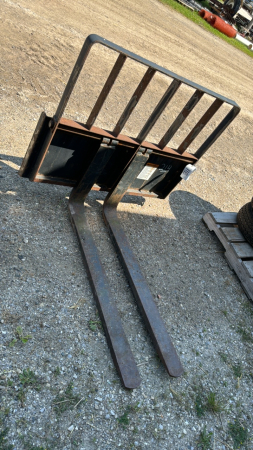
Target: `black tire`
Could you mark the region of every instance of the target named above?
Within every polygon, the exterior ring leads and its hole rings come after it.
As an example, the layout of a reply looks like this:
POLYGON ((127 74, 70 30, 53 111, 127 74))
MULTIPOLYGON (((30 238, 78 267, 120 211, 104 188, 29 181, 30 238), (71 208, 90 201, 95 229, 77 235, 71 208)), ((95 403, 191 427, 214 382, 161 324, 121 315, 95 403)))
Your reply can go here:
POLYGON ((241 0, 225 0, 224 3, 225 5, 230 6, 232 15, 233 16, 238 12, 241 6, 241 0))
POLYGON ((253 210, 251 202, 250 202, 246 204, 239 210, 239 211, 237 215, 237 220, 238 226, 243 235, 250 245, 253 247, 253 210))

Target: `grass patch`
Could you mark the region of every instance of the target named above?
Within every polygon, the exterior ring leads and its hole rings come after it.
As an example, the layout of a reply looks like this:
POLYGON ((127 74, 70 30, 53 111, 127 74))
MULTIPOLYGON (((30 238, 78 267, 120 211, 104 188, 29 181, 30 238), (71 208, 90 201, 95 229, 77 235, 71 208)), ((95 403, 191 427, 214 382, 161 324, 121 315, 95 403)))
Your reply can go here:
POLYGON ((133 405, 128 405, 126 409, 122 415, 117 419, 118 423, 125 427, 128 425, 129 425, 130 421, 129 415, 137 412, 141 408, 137 405, 139 404, 137 403, 133 405))
POLYGON ((12 347, 19 341, 20 341, 24 344, 25 344, 29 341, 28 340, 32 338, 32 336, 30 335, 24 335, 23 331, 21 326, 18 326, 15 331, 16 338, 13 339, 9 344, 10 347, 12 347))
POLYGON ((236 449, 240 449, 247 442, 248 438, 248 432, 247 428, 241 425, 240 421, 237 418, 233 423, 229 423, 228 426, 228 432, 233 441, 233 448, 236 449))
POLYGON ((199 394, 197 394, 195 401, 195 406, 197 417, 203 417, 205 414, 205 408, 203 396, 202 396, 199 394))
POLYGON ((220 352, 218 353, 221 359, 224 363, 227 363, 228 359, 228 355, 227 354, 223 352, 220 352))
POLYGON ((240 325, 237 329, 237 334, 238 332, 241 336, 243 342, 253 343, 251 342, 253 342, 253 338, 251 334, 240 325))
POLYGON ((58 394, 54 400, 53 405, 54 410, 58 416, 62 414, 66 411, 70 409, 72 409, 79 404, 82 400, 79 396, 74 394, 73 391, 73 384, 69 383, 66 389, 63 394, 58 394))
POLYGON ((96 319, 94 320, 90 319, 88 323, 89 329, 94 332, 101 330, 102 330, 102 322, 100 320, 96 319))
POLYGON ((22 384, 24 388, 31 387, 38 391, 42 390, 41 389, 41 384, 38 377, 37 377, 33 371, 28 368, 26 370, 25 368, 21 374, 19 374, 19 379, 22 384))
POLYGON ((21 374, 19 374, 19 380, 21 384, 21 386, 18 391, 17 396, 17 397, 20 402, 22 407, 24 407, 25 400, 26 396, 26 393, 29 387, 30 388, 37 390, 35 391, 40 391, 41 389, 41 382, 34 372, 28 368, 26 370, 25 368, 21 374))
POLYGON ((231 366, 235 377, 237 378, 241 378, 242 374, 242 365, 239 363, 231 366))
POLYGON ((206 402, 206 410, 211 412, 216 413, 221 412, 223 408, 222 409, 222 404, 220 400, 216 398, 216 393, 212 392, 210 392, 207 397, 206 402))
POLYGON ((175 0, 159 0, 164 4, 170 7, 183 15, 195 23, 208 31, 214 35, 222 39, 239 50, 240 50, 252 58, 253 58, 253 51, 248 49, 245 45, 235 39, 227 37, 222 33, 215 29, 199 16, 199 15, 196 11, 192 11, 186 7, 182 5, 175 0))
POLYGON ((215 413, 221 412, 223 410, 223 406, 222 402, 218 399, 216 393, 211 391, 207 394, 198 392, 195 399, 195 407, 196 413, 199 418, 204 416, 206 412, 210 412, 215 413))
POLYGON ((211 432, 208 433, 206 430, 206 425, 203 430, 203 431, 200 432, 199 440, 198 441, 198 448, 200 448, 202 450, 206 450, 211 449, 211 442, 213 433, 211 432))
POLYGON ((54 369, 53 373, 55 377, 59 376, 61 372, 59 367, 58 366, 54 369))
POLYGON ((3 450, 12 450, 14 445, 8 444, 7 439, 7 435, 9 430, 8 428, 4 428, 1 432, 0 430, 0 449, 3 450))

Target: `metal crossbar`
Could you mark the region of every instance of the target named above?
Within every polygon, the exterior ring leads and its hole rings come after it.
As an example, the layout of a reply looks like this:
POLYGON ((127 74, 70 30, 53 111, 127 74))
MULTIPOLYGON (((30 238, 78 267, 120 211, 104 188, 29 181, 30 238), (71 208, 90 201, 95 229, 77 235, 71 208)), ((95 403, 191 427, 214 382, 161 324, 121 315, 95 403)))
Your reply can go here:
POLYGON ((180 181, 182 172, 197 162, 238 114, 240 109, 236 103, 134 54, 96 35, 91 35, 86 40, 76 62, 54 117, 49 117, 43 112, 39 120, 19 172, 20 176, 28 178, 32 181, 66 185, 73 187, 69 201, 69 209, 72 222, 78 238, 93 292, 105 331, 114 362, 124 386, 131 389, 139 386, 141 379, 132 353, 122 326, 117 308, 86 217, 84 202, 91 189, 103 190, 109 192, 103 207, 103 215, 110 234, 120 258, 134 296, 157 352, 166 369, 171 376, 179 376, 184 372, 173 344, 136 259, 130 247, 117 215, 117 206, 125 194, 130 194, 165 198, 180 181), (117 52, 118 56, 85 124, 63 118, 64 111, 77 80, 91 49, 94 44, 99 44, 117 52), (146 71, 112 130, 108 131, 94 126, 99 114, 121 70, 128 58, 147 67, 146 71), (157 72, 168 77, 168 86, 147 120, 141 126, 136 137, 121 134, 123 129, 147 88, 152 82, 157 72), (165 133, 160 137, 158 143, 152 143, 145 140, 163 112, 183 84, 192 87, 194 91, 165 133), (168 148, 168 144, 205 94, 212 98, 212 103, 203 114, 176 149, 168 148), (188 148, 211 119, 224 103, 230 107, 229 111, 194 154, 188 153, 188 148))

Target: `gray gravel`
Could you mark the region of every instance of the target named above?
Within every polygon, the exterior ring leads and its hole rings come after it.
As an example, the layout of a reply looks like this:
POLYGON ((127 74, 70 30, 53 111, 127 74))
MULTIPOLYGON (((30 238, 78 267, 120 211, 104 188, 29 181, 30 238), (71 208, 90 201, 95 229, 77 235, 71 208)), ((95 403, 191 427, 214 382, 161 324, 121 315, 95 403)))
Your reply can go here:
POLYGON ((201 220, 204 212, 217 209, 195 195, 179 189, 171 194, 169 202, 130 197, 120 205, 120 215, 127 234, 185 367, 185 373, 180 379, 170 379, 159 361, 138 313, 130 290, 116 256, 101 217, 101 203, 105 194, 91 192, 88 203, 91 207, 89 219, 116 298, 123 324, 137 362, 143 382, 140 388, 130 392, 123 389, 116 373, 99 320, 78 246, 67 212, 67 197, 70 189, 34 184, 19 178, 13 168, 1 163, 3 197, 1 204, 2 230, 1 331, 2 373, 0 385, 2 421, 8 426, 8 442, 16 449, 30 448, 57 449, 102 449, 127 448, 196 449, 200 433, 206 427, 207 432, 212 433, 212 444, 217 449, 233 448, 228 432, 228 422, 238 418, 252 433, 252 308, 235 276, 224 261, 221 245, 206 229, 201 220), (197 416, 196 399, 208 396, 212 391, 222 406, 221 412, 206 411, 202 417, 197 416), (37 382, 27 386, 21 383, 23 371, 29 369, 33 371, 37 382), (73 383, 72 400, 68 400, 64 391, 73 383), (22 328, 22 337, 29 336, 24 344, 17 332, 17 326, 22 328), (69 404, 65 411, 59 412, 56 405, 69 404), (90 328, 90 319, 97 324, 93 332, 90 328), (235 373, 236 366, 241 373, 239 380, 235 373))
MULTIPOLYGON (((0 450, 104 450, 129 449, 194 450, 200 449, 225 450, 233 448, 252 449, 253 414, 252 307, 235 275, 224 260, 222 244, 203 226, 202 217, 208 211, 236 211, 249 200, 252 189, 252 94, 249 88, 252 75, 252 60, 156 1, 145 0, 145 5, 128 0, 121 4, 114 0, 82 3, 77 0, 46 3, 3 0, 2 57, 0 61, 2 84, 1 90, 0 217, 1 242, 0 319, 0 450), (166 200, 126 197, 120 205, 119 212, 124 228, 184 366, 184 375, 177 379, 170 378, 158 358, 144 325, 102 219, 101 211, 104 194, 92 192, 87 199, 88 218, 115 297, 125 331, 138 365, 142 380, 140 388, 129 392, 122 387, 112 361, 83 264, 80 251, 67 210, 69 188, 32 183, 18 176, 17 172, 42 109, 52 115, 85 37, 91 32, 96 32, 166 67, 233 98, 243 107, 242 113, 200 162, 188 182, 182 181, 166 200)), ((84 105, 81 95, 75 95, 69 116, 84 120, 109 67, 108 53, 102 52, 102 60, 95 87, 88 68, 83 80, 87 81, 89 94, 84 105)), ((149 112, 148 106, 156 104, 165 88, 164 81, 158 77, 159 88, 149 91, 132 124, 135 131, 149 112)), ((113 95, 111 108, 107 104, 98 122, 108 128, 113 125, 113 113, 122 111, 122 104, 113 95)), ((150 139, 156 142, 160 125, 167 128, 169 114, 166 110, 150 139)), ((184 127, 181 138, 198 116, 192 115, 184 127)), ((131 76, 121 92, 131 92, 131 76)))

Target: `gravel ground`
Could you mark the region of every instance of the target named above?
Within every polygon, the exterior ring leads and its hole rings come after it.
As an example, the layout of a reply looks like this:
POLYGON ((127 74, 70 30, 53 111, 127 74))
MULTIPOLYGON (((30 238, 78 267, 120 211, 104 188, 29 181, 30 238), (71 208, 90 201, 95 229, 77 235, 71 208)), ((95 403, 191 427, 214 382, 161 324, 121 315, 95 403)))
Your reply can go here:
MULTIPOLYGON (((87 0, 84 13, 82 2, 35 2, 6 0, 2 3, 1 62, 2 96, 0 182, 1 272, 0 339, 1 351, 0 398, 0 450, 70 450, 159 449, 179 450, 252 448, 253 416, 252 304, 247 298, 237 278, 225 261, 221 244, 204 226, 202 218, 207 211, 237 211, 252 195, 252 91, 250 87, 253 65, 252 60, 156 1, 146 0, 137 5, 130 0, 122 4, 112 0, 106 6, 100 1, 95 4, 87 0), (103 222, 101 212, 104 193, 93 192, 88 196, 89 221, 118 306, 124 328, 143 379, 140 388, 129 392, 122 387, 111 358, 67 210, 69 188, 32 183, 18 177, 17 172, 41 111, 52 115, 84 39, 91 32, 95 32, 149 59, 235 100, 242 106, 241 114, 198 165, 198 169, 187 182, 182 181, 166 200, 131 197, 124 198, 118 210, 127 236, 136 255, 184 366, 184 375, 177 379, 170 378, 157 357, 141 318, 103 222)), ((92 64, 86 70, 89 93, 84 106, 77 92, 69 109, 69 117, 85 117, 108 70, 109 52, 103 51, 101 68, 96 69, 97 83, 94 87, 91 80, 92 64)), ((161 77, 157 88, 150 92, 131 125, 134 131, 145 116, 149 104, 155 104, 165 84, 161 77)), ((106 105, 100 119, 100 126, 111 126, 118 101, 113 95, 112 106, 106 105)), ((132 86, 131 73, 121 92, 132 86)), ((156 141, 159 126, 149 138, 156 141)), ((166 112, 161 120, 169 119, 166 112)))

